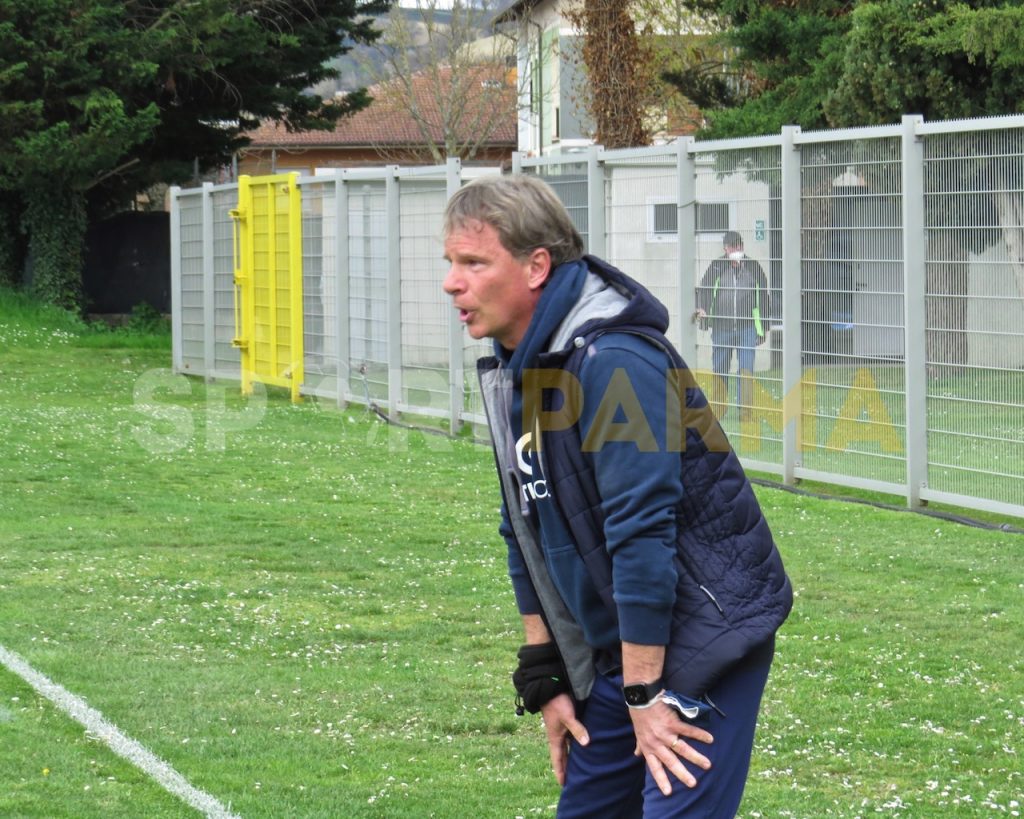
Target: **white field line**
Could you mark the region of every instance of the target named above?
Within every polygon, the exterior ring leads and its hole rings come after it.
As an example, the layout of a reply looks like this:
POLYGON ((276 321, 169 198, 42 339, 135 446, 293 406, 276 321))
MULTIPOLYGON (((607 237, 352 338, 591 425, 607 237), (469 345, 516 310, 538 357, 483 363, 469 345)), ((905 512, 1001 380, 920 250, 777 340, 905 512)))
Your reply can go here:
POLYGON ((99 739, 115 753, 127 760, 152 778, 166 790, 211 819, 241 819, 209 794, 190 785, 183 776, 136 741, 127 736, 84 701, 31 667, 23 658, 0 645, 0 663, 27 682, 33 689, 86 728, 89 733, 99 739))

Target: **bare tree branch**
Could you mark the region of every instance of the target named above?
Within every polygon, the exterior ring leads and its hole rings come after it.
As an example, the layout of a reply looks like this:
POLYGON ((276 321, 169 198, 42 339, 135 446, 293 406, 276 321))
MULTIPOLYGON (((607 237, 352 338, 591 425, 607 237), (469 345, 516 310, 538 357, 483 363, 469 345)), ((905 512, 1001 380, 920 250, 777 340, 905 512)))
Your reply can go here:
MULTIPOLYGON (((436 0, 421 0, 414 13, 393 6, 376 48, 382 58, 381 65, 364 60, 364 65, 376 84, 372 90, 379 112, 404 112, 413 122, 425 154, 438 164, 451 155, 470 160, 500 134, 514 142, 517 95, 514 79, 510 84, 507 66, 515 55, 515 43, 508 37, 496 36, 490 25, 494 10, 490 0, 479 4, 457 1, 443 9, 436 0)), ((382 140, 374 147, 384 158, 395 157, 396 146, 382 140)), ((407 155, 408 145, 396 152, 407 155)))

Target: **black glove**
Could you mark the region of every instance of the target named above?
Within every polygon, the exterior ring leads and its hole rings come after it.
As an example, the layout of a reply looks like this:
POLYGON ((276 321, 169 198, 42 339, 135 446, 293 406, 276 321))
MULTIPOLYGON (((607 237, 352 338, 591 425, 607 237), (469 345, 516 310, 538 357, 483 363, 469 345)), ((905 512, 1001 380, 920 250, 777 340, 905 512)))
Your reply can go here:
POLYGON ((511 677, 517 693, 516 704, 516 715, 521 715, 526 711, 536 714, 550 700, 562 693, 570 693, 571 689, 563 663, 555 644, 553 642, 537 645, 524 645, 518 650, 519 666, 511 677))

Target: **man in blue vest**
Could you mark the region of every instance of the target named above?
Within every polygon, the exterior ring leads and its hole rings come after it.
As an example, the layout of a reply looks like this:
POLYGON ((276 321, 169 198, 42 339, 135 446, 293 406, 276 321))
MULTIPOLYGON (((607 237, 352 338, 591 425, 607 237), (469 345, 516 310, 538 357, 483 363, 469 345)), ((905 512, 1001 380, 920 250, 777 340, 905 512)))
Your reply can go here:
POLYGON ((726 411, 727 383, 734 351, 737 359, 738 373, 736 398, 741 418, 750 417, 752 410, 752 382, 756 347, 763 343, 769 328, 767 319, 769 299, 768 279, 759 263, 745 255, 743 239, 739 233, 730 230, 723 237, 724 254, 710 264, 698 288, 696 318, 703 325, 710 324, 712 336, 712 369, 715 376, 711 390, 711 403, 716 415, 721 418, 726 411))
POLYGON ((542 713, 554 775, 561 786, 557 816, 732 819, 738 809, 746 780, 760 703, 774 653, 775 634, 792 606, 792 587, 750 484, 695 382, 665 335, 669 313, 643 286, 603 261, 583 254, 583 242, 558 198, 545 183, 531 176, 487 176, 473 181, 452 195, 444 216, 445 257, 451 264, 443 285, 470 337, 494 339, 494 355, 480 360, 478 370, 502 491, 501 533, 507 542, 509 571, 525 635, 513 677, 519 712, 542 713))

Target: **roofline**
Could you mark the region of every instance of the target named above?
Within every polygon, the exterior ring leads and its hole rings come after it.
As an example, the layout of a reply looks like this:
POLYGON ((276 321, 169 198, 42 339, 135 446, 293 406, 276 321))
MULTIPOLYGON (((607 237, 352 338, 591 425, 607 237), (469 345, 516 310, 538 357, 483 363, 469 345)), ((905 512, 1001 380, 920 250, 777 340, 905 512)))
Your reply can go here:
POLYGON ((530 11, 544 0, 517 0, 500 14, 494 18, 492 25, 497 25, 515 20, 519 18, 523 12, 530 11))
MULTIPOLYGON (((392 142, 308 143, 303 144, 287 143, 250 143, 239 148, 238 152, 244 152, 250 150, 271 150, 275 149, 290 150, 309 150, 326 149, 333 150, 342 149, 392 147, 426 147, 426 143, 419 141, 399 142, 392 142)), ((517 139, 505 141, 481 142, 477 149, 486 148, 517 147, 517 139)))

